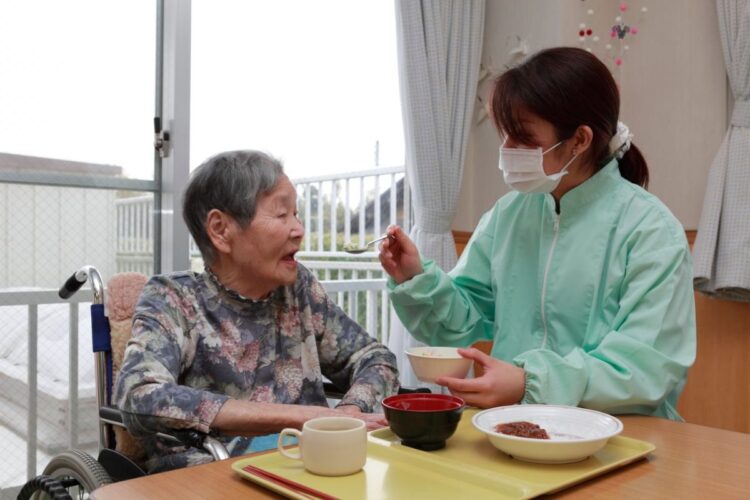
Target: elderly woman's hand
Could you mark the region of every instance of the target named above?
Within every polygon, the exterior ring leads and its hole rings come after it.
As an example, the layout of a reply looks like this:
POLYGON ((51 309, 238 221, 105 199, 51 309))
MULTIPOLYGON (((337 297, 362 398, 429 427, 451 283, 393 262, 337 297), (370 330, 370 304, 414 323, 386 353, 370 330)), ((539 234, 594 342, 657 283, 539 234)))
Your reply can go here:
POLYGON ((364 420, 367 426, 367 431, 378 429, 389 425, 383 413, 364 413, 357 405, 340 405, 335 410, 344 413, 348 416, 364 420))
POLYGON ((521 368, 514 365, 494 358, 475 348, 457 350, 465 358, 469 358, 482 365, 484 372, 481 377, 469 379, 463 379, 448 377, 440 377, 436 380, 437 384, 447 387, 452 394, 463 399, 467 404, 481 408, 487 408, 518 403, 523 398, 525 390, 525 371, 521 368))
POLYGON ((380 250, 379 259, 385 271, 399 284, 405 282, 423 271, 419 254, 418 249, 412 241, 398 225, 392 225, 387 228, 387 233, 389 237, 380 244, 380 250))
POLYGON ((311 419, 321 417, 339 417, 346 416, 360 419, 365 422, 368 430, 374 430, 388 425, 383 413, 363 413, 357 406, 347 405, 333 409, 325 406, 250 402, 231 399, 224 403, 211 424, 212 429, 221 431, 226 434, 250 436, 267 434, 277 432, 286 427, 301 429, 304 423, 311 419))
POLYGON ((303 423, 311 418, 335 416, 345 416, 359 419, 365 421, 368 431, 378 429, 389 425, 383 413, 364 413, 357 405, 341 405, 334 409, 316 406, 302 406, 294 405, 295 410, 298 414, 299 421, 297 427, 301 428, 303 423))

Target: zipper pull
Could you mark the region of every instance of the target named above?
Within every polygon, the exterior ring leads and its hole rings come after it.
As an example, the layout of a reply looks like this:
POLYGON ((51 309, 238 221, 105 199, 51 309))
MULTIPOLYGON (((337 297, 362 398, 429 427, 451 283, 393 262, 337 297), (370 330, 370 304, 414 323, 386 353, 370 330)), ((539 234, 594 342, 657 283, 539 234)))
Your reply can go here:
POLYGON ((559 229, 560 220, 560 216, 556 214, 555 216, 554 229, 556 233, 559 229))

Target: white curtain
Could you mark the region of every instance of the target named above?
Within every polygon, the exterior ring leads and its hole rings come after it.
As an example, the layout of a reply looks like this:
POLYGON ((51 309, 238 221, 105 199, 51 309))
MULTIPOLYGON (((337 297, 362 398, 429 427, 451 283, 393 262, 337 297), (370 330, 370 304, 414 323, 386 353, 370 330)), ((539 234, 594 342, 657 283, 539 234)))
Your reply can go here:
POLYGON ((720 34, 726 67, 735 103, 730 125, 710 170, 701 218, 694 247, 695 286, 697 290, 724 299, 750 301, 750 29, 750 3, 746 0, 717 0, 720 34))
MULTIPOLYGON (((433 259, 442 269, 449 270, 456 264, 455 246, 450 227, 456 209, 469 133, 472 122, 480 64, 484 22, 484 0, 396 0, 398 54, 402 111, 406 144, 406 166, 412 193, 415 220, 410 234, 424 258, 433 259)), ((404 352, 406 348, 418 344, 394 316, 388 345, 398 358, 402 384, 410 386, 423 385, 416 380, 404 352)))

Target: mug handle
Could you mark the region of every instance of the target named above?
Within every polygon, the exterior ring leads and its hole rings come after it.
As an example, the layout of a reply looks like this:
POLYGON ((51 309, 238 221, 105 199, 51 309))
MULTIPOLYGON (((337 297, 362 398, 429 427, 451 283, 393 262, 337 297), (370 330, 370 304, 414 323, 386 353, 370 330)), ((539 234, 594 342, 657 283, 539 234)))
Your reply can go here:
POLYGON ((301 443, 302 432, 296 429, 292 428, 284 428, 279 434, 277 442, 277 448, 280 453, 284 456, 290 458, 299 460, 302 459, 301 450, 296 454, 291 453, 284 448, 284 440, 285 436, 290 435, 296 436, 301 443))

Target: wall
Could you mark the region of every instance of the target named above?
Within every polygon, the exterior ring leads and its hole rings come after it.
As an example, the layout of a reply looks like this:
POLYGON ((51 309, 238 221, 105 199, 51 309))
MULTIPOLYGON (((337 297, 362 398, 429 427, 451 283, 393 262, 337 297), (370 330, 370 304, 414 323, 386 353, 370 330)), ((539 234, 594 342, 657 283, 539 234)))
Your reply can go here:
POLYGON ((742 432, 750 433, 750 355, 750 304, 711 299, 701 294, 695 293, 697 329, 697 358, 688 375, 688 381, 677 408, 688 422, 742 432))
MULTIPOLYGON (((521 37, 531 51, 544 47, 559 45, 564 27, 560 20, 565 7, 569 7, 569 1, 527 0, 520 2, 513 0, 487 0, 485 15, 484 45, 482 59, 483 64, 494 72, 499 72, 514 59, 507 54, 520 43, 517 37, 521 37)), ((470 136, 458 208, 452 227, 457 230, 472 231, 482 214, 491 207, 498 198, 507 191, 498 168, 498 149, 500 144, 494 127, 489 119, 476 120, 470 136)), ((487 79, 479 89, 480 95, 486 98, 491 86, 491 79, 487 79)))
MULTIPOLYGON (((675 2, 633 0, 625 20, 637 18, 633 11, 648 6, 639 34, 630 41, 631 50, 626 54, 620 82, 622 103, 621 116, 635 134, 635 142, 643 152, 651 167, 652 179, 650 190, 665 202, 687 229, 697 229, 708 169, 722 139, 727 121, 727 91, 715 3, 704 0, 682 0, 677 8, 675 2)), ((531 52, 555 45, 579 45, 577 32, 580 21, 586 22, 596 29, 606 29, 613 24, 619 2, 611 0, 525 0, 487 0, 483 63, 500 71, 510 60, 509 51, 518 44, 517 35, 525 39, 531 52), (594 17, 586 14, 587 8, 594 8, 594 17)), ((498 139, 490 121, 485 119, 472 130, 457 214, 452 225, 455 230, 472 231, 481 216, 506 190, 497 166, 498 139)), ((479 92, 488 92, 486 84, 479 92)))

